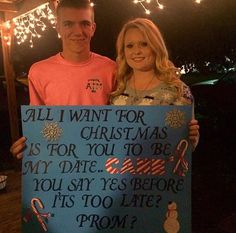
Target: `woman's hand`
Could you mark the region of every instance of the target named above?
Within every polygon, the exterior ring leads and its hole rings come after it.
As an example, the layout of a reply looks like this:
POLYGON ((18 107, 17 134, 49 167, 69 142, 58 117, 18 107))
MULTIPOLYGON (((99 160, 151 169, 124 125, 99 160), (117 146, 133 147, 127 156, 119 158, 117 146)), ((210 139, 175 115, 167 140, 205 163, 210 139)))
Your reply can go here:
POLYGON ((196 119, 192 119, 189 124, 189 139, 192 145, 193 151, 194 151, 198 144, 200 135, 199 131, 199 127, 200 128, 197 120, 196 119))

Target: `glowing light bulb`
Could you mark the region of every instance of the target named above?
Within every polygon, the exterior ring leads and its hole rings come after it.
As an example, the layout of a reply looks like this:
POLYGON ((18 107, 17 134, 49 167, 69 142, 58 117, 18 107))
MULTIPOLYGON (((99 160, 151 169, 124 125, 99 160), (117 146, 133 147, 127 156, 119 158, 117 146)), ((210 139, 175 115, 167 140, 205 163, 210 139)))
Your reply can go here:
POLYGON ((11 27, 10 21, 8 21, 4 23, 4 25, 6 29, 10 29, 11 27))
MULTIPOLYGON (((146 14, 150 14, 151 12, 149 8, 153 6, 149 3, 154 2, 155 2, 156 7, 161 10, 165 8, 165 7, 161 2, 165 0, 133 0, 134 5, 135 4, 139 4, 144 10, 146 14)), ((201 0, 191 0, 194 1, 199 4, 203 1, 201 0)))
POLYGON ((17 44, 20 44, 24 42, 29 38, 31 38, 29 41, 30 45, 30 47, 33 47, 33 42, 32 38, 42 38, 40 37, 43 35, 39 34, 46 30, 46 25, 42 19, 44 18, 48 19, 48 20, 55 29, 55 21, 56 23, 55 17, 52 12, 52 11, 49 6, 49 2, 35 8, 28 12, 12 19, 15 25, 14 32, 17 42, 17 44))

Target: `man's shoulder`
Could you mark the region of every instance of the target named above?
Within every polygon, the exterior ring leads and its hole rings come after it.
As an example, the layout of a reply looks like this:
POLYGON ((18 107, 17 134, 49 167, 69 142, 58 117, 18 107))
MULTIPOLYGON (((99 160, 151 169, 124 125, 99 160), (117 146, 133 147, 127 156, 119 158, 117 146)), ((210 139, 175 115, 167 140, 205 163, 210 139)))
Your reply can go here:
POLYGON ((51 65, 52 63, 56 63, 58 54, 51 56, 45 59, 38 61, 33 64, 32 65, 30 69, 32 70, 33 69, 40 69, 45 66, 51 65))
POLYGON ((116 65, 115 61, 114 61, 108 57, 95 53, 93 53, 94 58, 97 62, 101 62, 109 64, 112 66, 116 66, 116 65))

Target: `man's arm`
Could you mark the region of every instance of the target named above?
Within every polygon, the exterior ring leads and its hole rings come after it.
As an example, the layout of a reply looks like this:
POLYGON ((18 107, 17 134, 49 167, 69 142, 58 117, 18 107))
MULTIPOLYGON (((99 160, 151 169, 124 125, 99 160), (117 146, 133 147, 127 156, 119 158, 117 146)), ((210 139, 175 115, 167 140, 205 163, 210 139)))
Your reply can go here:
POLYGON ((45 102, 42 97, 42 94, 40 94, 40 87, 35 84, 30 77, 29 75, 29 87, 30 101, 30 105, 45 105, 45 102))
POLYGON ((25 141, 26 143, 26 139, 25 137, 21 137, 21 138, 17 140, 17 141, 13 143, 10 149, 10 151, 15 158, 20 159, 23 157, 23 152, 26 146, 25 141))

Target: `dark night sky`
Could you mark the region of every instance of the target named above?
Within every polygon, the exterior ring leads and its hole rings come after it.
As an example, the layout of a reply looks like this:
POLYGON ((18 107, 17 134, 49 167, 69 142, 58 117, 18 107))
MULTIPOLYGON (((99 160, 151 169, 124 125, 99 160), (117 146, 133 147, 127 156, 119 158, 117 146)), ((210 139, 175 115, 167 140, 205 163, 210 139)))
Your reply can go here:
MULTIPOLYGON (((147 16, 141 6, 133 4, 132 0, 94 0, 95 5, 97 29, 92 42, 92 50, 115 59, 115 43, 116 37, 123 23, 132 18, 139 17, 147 17, 153 20, 159 27, 165 39, 172 60, 179 65, 184 61, 191 61, 195 62, 199 61, 212 60, 220 61, 226 55, 236 58, 236 0, 203 0, 200 5, 196 4, 193 0, 160 0, 160 2, 166 6, 164 10, 160 10, 153 8, 150 16, 147 16)), ((60 42, 57 38, 57 35, 53 29, 48 29, 44 34, 42 38, 34 41, 34 49, 30 48, 27 42, 23 45, 14 47, 14 63, 17 71, 28 71, 29 66, 34 62, 45 58, 54 54, 60 50, 60 42)))

